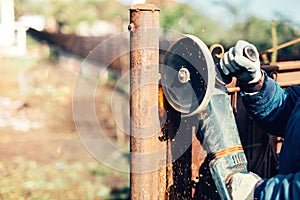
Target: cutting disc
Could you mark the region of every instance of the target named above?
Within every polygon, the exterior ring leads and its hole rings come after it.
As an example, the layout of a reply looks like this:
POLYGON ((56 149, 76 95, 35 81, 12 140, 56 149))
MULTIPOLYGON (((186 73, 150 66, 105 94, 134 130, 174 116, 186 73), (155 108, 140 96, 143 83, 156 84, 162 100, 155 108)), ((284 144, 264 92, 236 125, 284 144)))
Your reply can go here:
POLYGON ((165 96, 170 105, 185 116, 189 116, 202 111, 207 105, 215 83, 215 66, 210 52, 205 44, 197 37, 190 35, 186 35, 173 44, 168 50, 164 57, 163 63, 160 67, 161 81, 165 96))

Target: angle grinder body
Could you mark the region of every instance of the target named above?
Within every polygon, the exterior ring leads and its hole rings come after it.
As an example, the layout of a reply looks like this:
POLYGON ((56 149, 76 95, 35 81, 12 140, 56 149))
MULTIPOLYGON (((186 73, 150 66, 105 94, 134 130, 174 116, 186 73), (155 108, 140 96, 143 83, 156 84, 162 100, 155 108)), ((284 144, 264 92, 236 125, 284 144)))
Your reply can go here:
POLYGON ((232 174, 240 172, 247 173, 247 161, 241 143, 237 127, 231 106, 229 98, 226 92, 225 83, 229 80, 227 76, 225 81, 217 65, 215 65, 210 52, 205 44, 197 37, 190 35, 184 35, 168 49, 164 57, 163 65, 160 66, 161 82, 165 97, 170 105, 176 110, 181 113, 181 117, 198 116, 200 126, 198 127, 201 134, 201 142, 209 157, 209 168, 221 199, 231 199, 230 194, 227 188, 227 184, 232 174))

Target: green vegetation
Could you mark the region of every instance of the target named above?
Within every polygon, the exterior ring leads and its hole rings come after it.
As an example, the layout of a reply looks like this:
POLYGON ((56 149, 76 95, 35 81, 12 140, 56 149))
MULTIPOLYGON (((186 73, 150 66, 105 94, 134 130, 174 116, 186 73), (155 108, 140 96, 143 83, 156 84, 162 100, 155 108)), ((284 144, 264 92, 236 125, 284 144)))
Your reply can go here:
MULTIPOLYGON (((161 27, 178 31, 184 33, 193 34, 199 37, 209 45, 216 43, 220 43, 227 47, 234 45, 237 40, 244 39, 250 41, 256 45, 260 51, 273 47, 272 30, 272 22, 261 19, 254 16, 251 16, 243 21, 237 21, 231 28, 225 28, 213 20, 208 18, 186 4, 177 3, 172 1, 163 1, 159 4, 161 11, 161 27)), ((40 14, 44 15, 47 19, 51 18, 57 20, 63 31, 71 33, 75 32, 77 27, 80 22, 91 24, 97 20, 105 20, 114 23, 120 28, 129 21, 128 16, 128 6, 123 5, 113 0, 67 0, 63 1, 59 0, 15 0, 15 8, 17 17, 29 13, 40 14)), ((273 27, 273 37, 275 29, 277 32, 277 43, 280 44, 299 37, 300 33, 299 29, 296 29, 285 19, 276 22, 276 27, 273 27)), ((295 54, 299 54, 300 45, 295 45, 278 52, 278 56, 295 54)), ((239 9, 229 3, 224 3, 223 5, 233 17, 240 17, 239 9)))
MULTIPOLYGON (((230 46, 239 39, 244 39, 252 42, 257 46, 260 51, 264 50, 273 46, 272 41, 272 22, 261 19, 253 16, 248 19, 242 23, 237 23, 232 27, 228 30, 222 39, 222 43, 226 46, 230 46)), ((276 25, 277 35, 277 44, 281 44, 296 38, 300 36, 300 32, 295 29, 289 24, 284 21, 278 21, 276 25)))
POLYGON ((45 164, 30 160, 25 159, 21 157, 15 157, 5 164, 0 161, 0 172, 1 176, 0 183, 0 199, 41 199, 45 200, 56 199, 81 199, 85 200, 102 199, 126 199, 128 196, 128 189, 109 188, 105 182, 110 179, 118 180, 113 170, 102 166, 97 161, 91 161, 87 163, 77 162, 72 163, 54 162, 45 164))
POLYGON ((162 4, 160 20, 161 27, 175 30, 184 33, 192 34, 198 36, 209 44, 214 43, 220 40, 221 36, 221 31, 217 23, 203 15, 194 9, 185 4, 178 4, 171 6, 166 4, 162 4))
POLYGON ((63 0, 65 1, 57 0, 15 0, 15 13, 17 18, 24 14, 39 14, 43 15, 48 19, 55 19, 61 27, 63 31, 68 32, 75 32, 78 24, 81 22, 86 22, 89 24, 91 24, 97 20, 104 20, 111 21, 119 23, 123 21, 127 21, 128 15, 127 10, 125 6, 115 1, 107 0, 63 0), (125 12, 120 12, 120 10, 125 10, 125 12))

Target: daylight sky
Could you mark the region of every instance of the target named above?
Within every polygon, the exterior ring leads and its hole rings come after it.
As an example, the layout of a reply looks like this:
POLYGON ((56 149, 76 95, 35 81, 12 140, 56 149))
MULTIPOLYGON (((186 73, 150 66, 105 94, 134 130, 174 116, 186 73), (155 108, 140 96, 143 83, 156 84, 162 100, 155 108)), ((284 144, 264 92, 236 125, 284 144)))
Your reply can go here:
MULTIPOLYGON (((237 19, 234 19, 233 15, 224 7, 224 2, 233 5, 238 8, 237 15, 241 20, 249 16, 256 16, 267 20, 278 19, 286 19, 299 28, 300 28, 300 0, 175 0, 177 1, 186 3, 200 11, 202 13, 212 18, 216 21, 220 22, 226 26, 232 25, 237 19)), ((143 0, 117 0, 130 6, 134 1, 138 2, 143 0)))
POLYGON ((195 7, 203 13, 219 21, 224 21, 224 23, 228 25, 234 23, 233 15, 231 15, 229 11, 225 7, 223 2, 228 2, 233 5, 234 5, 238 8, 237 13, 240 18, 245 18, 248 16, 256 16, 267 20, 278 19, 286 19, 296 25, 300 27, 300 0, 229 0, 225 1, 225 0, 206 0, 201 1, 197 0, 178 0, 178 1, 187 3, 195 7))

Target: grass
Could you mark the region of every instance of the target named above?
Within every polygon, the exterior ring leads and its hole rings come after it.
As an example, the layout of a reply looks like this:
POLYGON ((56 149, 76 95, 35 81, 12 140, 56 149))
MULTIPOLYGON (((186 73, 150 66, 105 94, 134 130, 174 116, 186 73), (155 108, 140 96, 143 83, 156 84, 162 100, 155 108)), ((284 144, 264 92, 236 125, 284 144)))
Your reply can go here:
MULTIPOLYGON (((49 49, 43 45, 39 45, 33 41, 29 41, 28 55, 16 58, 8 57, 4 57, 0 58, 0 73, 2 74, 0 82, 0 97, 8 97, 14 100, 22 100, 27 105, 22 110, 28 118, 43 122, 43 127, 25 132, 16 131, 9 127, 0 128, 0 199, 36 199, 40 200, 65 199, 83 200, 96 199, 127 199, 129 191, 128 185, 129 179, 129 174, 116 171, 106 167, 91 157, 81 144, 74 127, 72 115, 72 96, 73 86, 76 75, 69 70, 68 64, 55 61, 50 56, 49 49), (20 91, 20 73, 24 80, 21 78, 21 84, 24 91, 20 91)), ((105 118, 110 119, 111 117, 108 111, 100 114, 105 118)), ((110 124, 110 132, 113 130, 110 124)))
POLYGON ((33 160, 28 160, 21 157, 15 157, 6 163, 0 162, 0 172, 1 176, 0 183, 0 198, 3 199, 78 199, 114 199, 125 198, 127 197, 126 190, 122 192, 122 191, 116 194, 110 194, 113 190, 115 191, 119 188, 111 188, 105 184, 106 179, 113 179, 118 180, 118 175, 112 170, 104 167, 95 161, 84 163, 78 162, 70 163, 60 162, 44 164, 39 163, 33 160))

